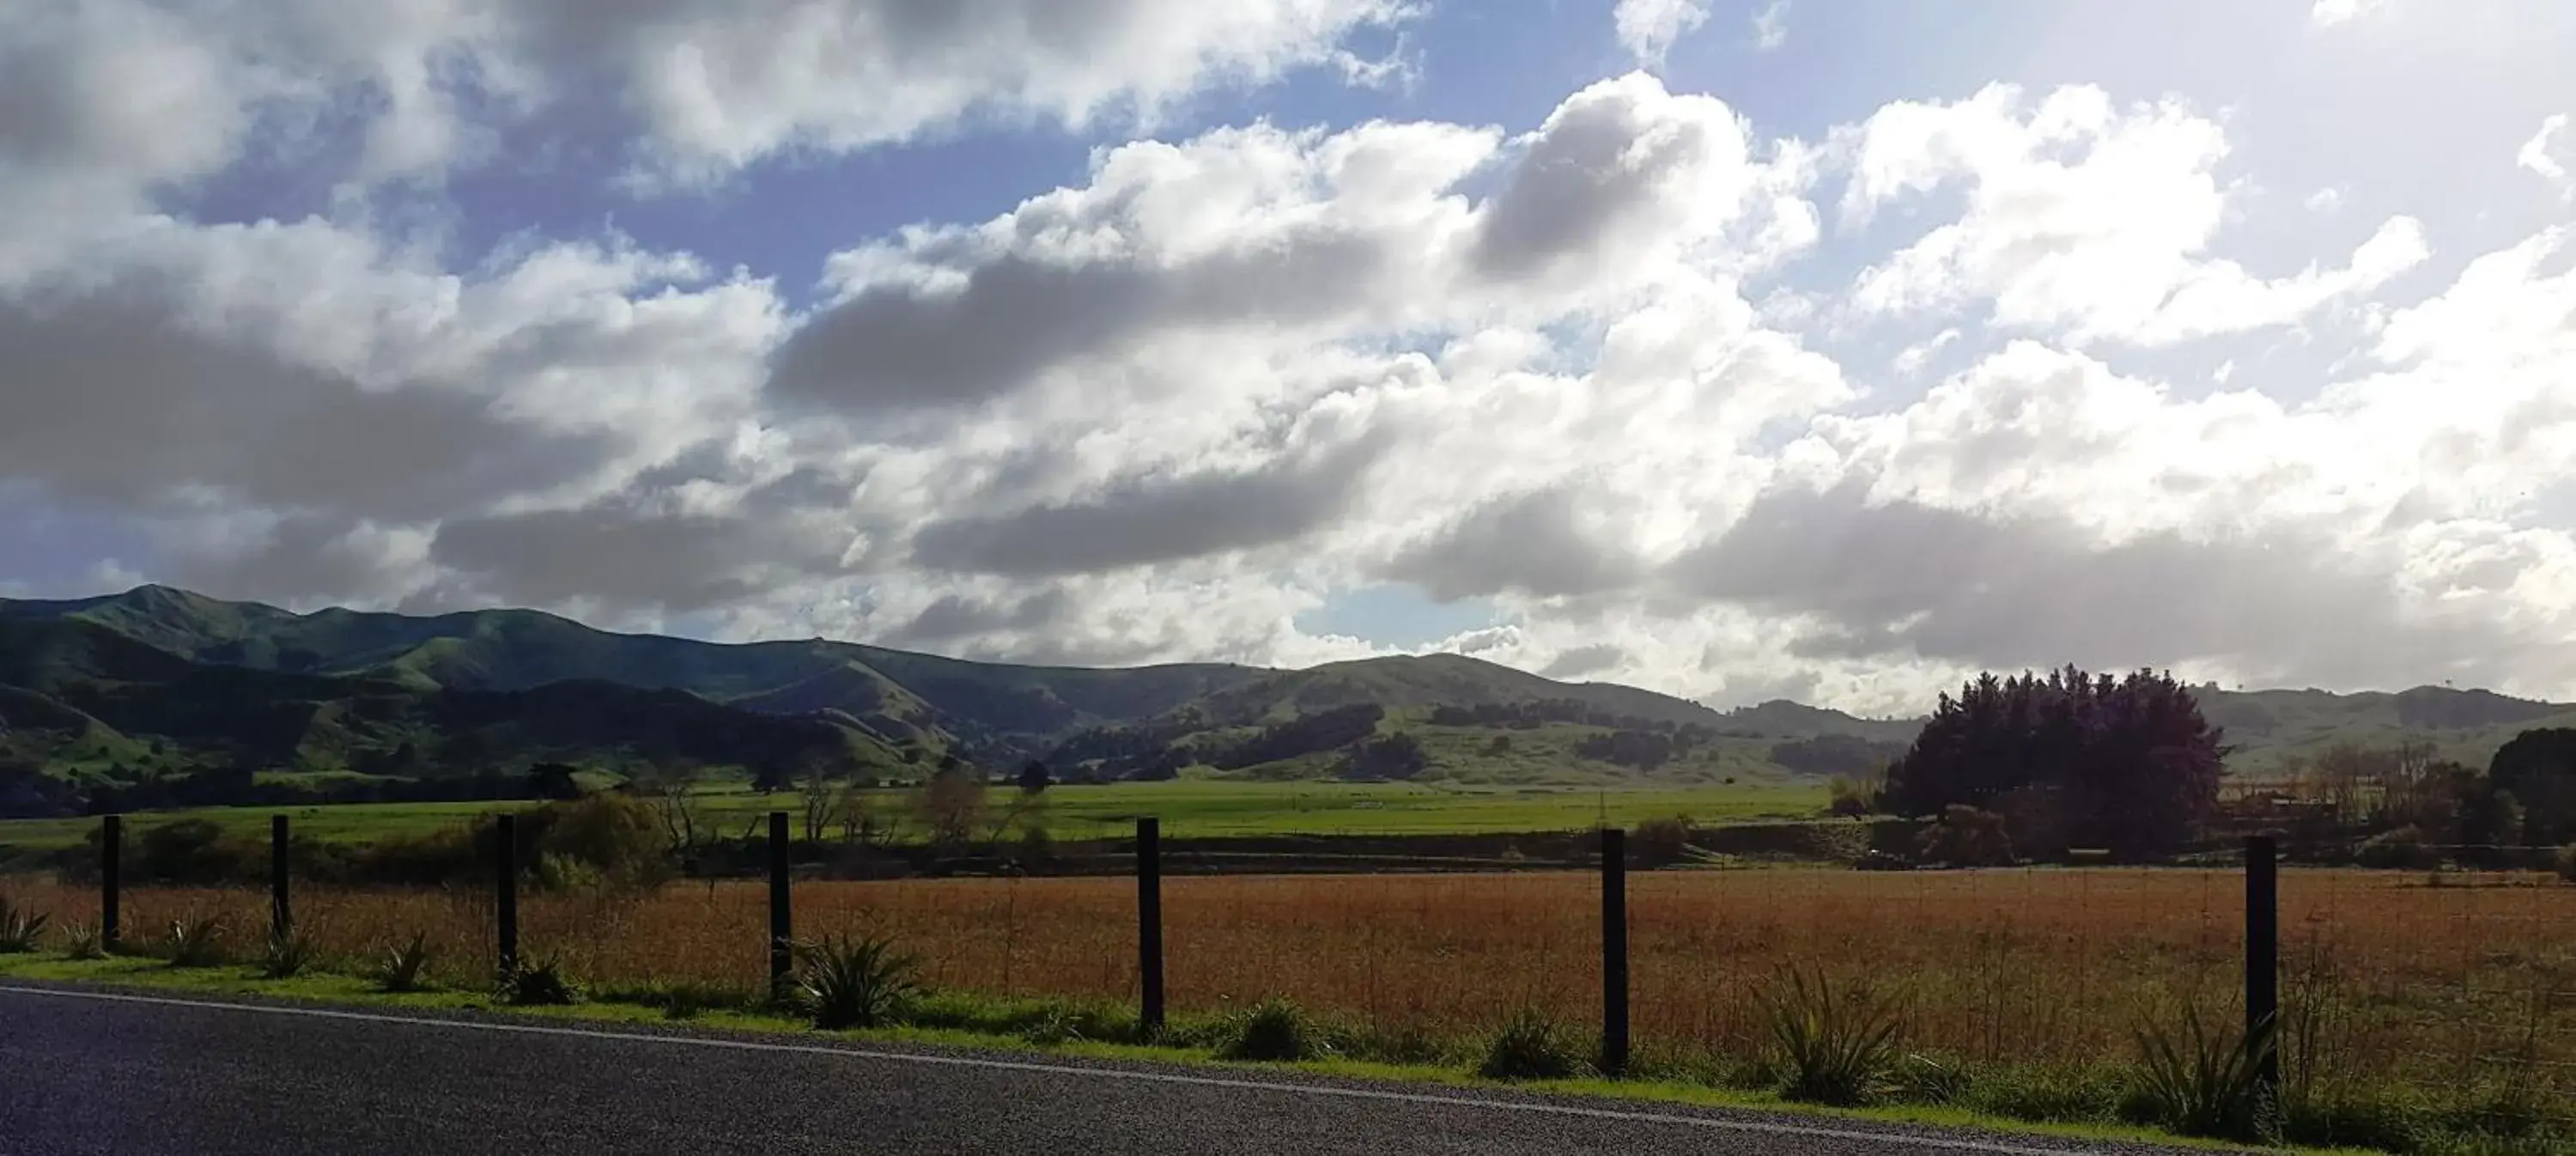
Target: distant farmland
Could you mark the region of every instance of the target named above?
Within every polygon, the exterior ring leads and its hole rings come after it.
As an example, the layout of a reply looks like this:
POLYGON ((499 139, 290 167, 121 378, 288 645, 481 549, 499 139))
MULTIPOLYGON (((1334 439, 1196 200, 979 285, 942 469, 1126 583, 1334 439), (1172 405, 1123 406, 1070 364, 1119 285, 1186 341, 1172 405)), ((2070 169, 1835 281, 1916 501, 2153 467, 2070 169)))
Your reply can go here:
MULTIPOLYGON (((1683 814, 1703 824, 1816 815, 1827 803, 1824 786, 1815 780, 1765 780, 1668 788, 1605 789, 1300 782, 1191 781, 1104 785, 1057 785, 1031 803, 1020 824, 1041 826, 1058 842, 1132 836, 1136 816, 1157 816, 1170 837, 1201 838, 1328 834, 1425 835, 1578 830, 1606 822, 1622 825, 1683 814)), ((301 836, 335 842, 364 843, 431 832, 488 811, 528 803, 399 803, 287 808, 231 807, 155 812, 130 817, 132 829, 190 819, 207 819, 243 835, 264 838, 271 814, 289 814, 301 836)), ((741 835, 770 810, 799 810, 795 792, 761 795, 739 787, 699 795, 704 820, 731 835, 741 835)), ((98 826, 95 818, 0 821, 0 848, 40 851, 77 846, 98 826)), ((889 789, 864 793, 872 806, 889 815, 902 815, 911 802, 909 791, 889 789)), ((989 806, 997 813, 1014 805, 1015 791, 994 788, 989 806)))

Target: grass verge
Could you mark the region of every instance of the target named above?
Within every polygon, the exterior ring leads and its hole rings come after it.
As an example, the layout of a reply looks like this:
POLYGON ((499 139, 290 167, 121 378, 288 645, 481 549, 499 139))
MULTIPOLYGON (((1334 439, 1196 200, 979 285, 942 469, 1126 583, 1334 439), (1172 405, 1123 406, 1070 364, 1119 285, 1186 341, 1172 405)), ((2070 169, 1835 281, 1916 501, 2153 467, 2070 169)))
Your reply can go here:
MULTIPOLYGON (((174 969, 166 961, 131 955, 83 961, 55 953, 0 957, 0 981, 20 979, 212 996, 245 996, 385 1011, 482 1011, 585 1024, 667 1025, 684 1022, 692 1028, 778 1035, 826 1035, 838 1039, 1199 1066, 1250 1073, 1290 1071, 1320 1076, 1466 1089, 1544 1093, 1650 1105, 1729 1108, 1829 1121, 1840 1119, 2219 1150, 2241 1150, 2241 1146, 2177 1137, 2156 1130, 2106 1122, 2034 1122, 1949 1106, 1899 1105, 1836 1109, 1784 1100, 1775 1093, 1715 1085, 1677 1067, 1648 1069, 1638 1078, 1617 1081, 1587 1076, 1504 1081, 1476 1074, 1469 1047, 1433 1062, 1398 1063, 1350 1058, 1349 1028, 1317 1025, 1314 1030, 1329 1040, 1318 1047, 1324 1058, 1260 1063, 1225 1059, 1229 1041, 1241 1035, 1240 1016, 1176 1017, 1158 1042, 1141 1044, 1132 1009, 1047 1001, 999 1000, 942 992, 917 1000, 903 1024, 819 1033, 797 1011, 768 1011, 747 988, 716 992, 640 986, 599 988, 584 1002, 560 1006, 513 1006, 502 993, 436 988, 394 993, 365 977, 312 969, 285 978, 268 978, 256 964, 174 969)), ((2276 1151, 2321 1154, 2359 1153, 2365 1150, 2282 1147, 2276 1151)))

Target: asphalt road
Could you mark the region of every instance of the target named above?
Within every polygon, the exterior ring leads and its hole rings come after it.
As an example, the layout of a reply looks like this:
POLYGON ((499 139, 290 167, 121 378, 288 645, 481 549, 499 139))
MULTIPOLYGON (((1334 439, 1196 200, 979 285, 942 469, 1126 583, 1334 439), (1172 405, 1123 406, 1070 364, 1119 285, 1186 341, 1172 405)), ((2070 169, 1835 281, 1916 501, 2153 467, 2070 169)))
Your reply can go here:
POLYGON ((597 1030, 490 1015, 386 1015, 246 1002, 202 1002, 10 982, 0 985, 0 1151, 26 1156, 99 1153, 412 1153, 454 1156, 488 1152, 613 1153, 1153 1153, 1258 1156, 1457 1154, 1531 1156, 1592 1153, 1954 1156, 2162 1150, 1568 1098, 1529 1097, 1321 1079, 1255 1070, 1166 1067, 617 1026, 597 1030))

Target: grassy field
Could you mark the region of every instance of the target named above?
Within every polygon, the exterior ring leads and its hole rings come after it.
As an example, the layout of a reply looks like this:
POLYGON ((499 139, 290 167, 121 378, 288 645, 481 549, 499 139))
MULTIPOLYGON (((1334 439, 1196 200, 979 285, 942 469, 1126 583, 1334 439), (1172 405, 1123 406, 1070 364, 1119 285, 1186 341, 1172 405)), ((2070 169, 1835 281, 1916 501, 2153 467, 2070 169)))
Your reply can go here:
MULTIPOLYGON (((1032 815, 1057 841, 1128 836, 1137 816, 1159 816, 1167 838, 1305 834, 1438 834, 1569 830, 1685 813, 1701 824, 1812 815, 1826 802, 1821 784, 1779 780, 1657 789, 1608 789, 1186 780, 1164 783, 1056 786, 1045 792, 1032 815)), ((286 808, 301 835, 358 844, 427 833, 510 803, 405 803, 286 808)), ((770 810, 800 811, 796 794, 757 795, 744 786, 708 790, 699 797, 704 817, 727 833, 740 834, 770 810)), ((94 818, 0 821, 0 847, 41 849, 76 846, 98 825, 94 818)), ((248 834, 264 833, 274 808, 205 808, 134 816, 131 825, 202 818, 248 834)), ((871 792, 874 807, 900 813, 910 797, 900 790, 871 792)), ((993 807, 1007 806, 1017 792, 995 789, 993 807)))
MULTIPOLYGON (((1634 1024, 1642 1048, 1707 1064, 1760 1054, 1766 1042, 1760 994, 1790 965, 1815 965, 1903 1009, 1907 1048, 1973 1063, 2076 1066, 2131 1057, 2139 1026, 2174 1027, 2187 1002, 2228 1020, 2241 976, 2241 877, 2228 871, 2071 869, 1889 874, 1820 869, 1652 872, 1631 878, 1634 1024)), ((2293 869, 2281 881, 2286 1047, 2302 1076, 2332 1087, 2393 1085, 2491 1101, 2519 1090, 2539 1104, 2576 1102, 2576 887, 2529 875, 2451 876, 2293 869)), ((1512 1010, 1535 1005, 1578 1027, 1599 1022, 1598 882, 1579 872, 1508 875, 1172 878, 1165 883, 1170 996, 1177 1011, 1215 1014, 1279 995, 1432 1050, 1489 1031, 1512 1010)), ((1136 988, 1133 882, 1119 878, 800 883, 795 900, 801 934, 867 928, 896 934, 936 988, 997 996, 1132 1001, 1136 988)), ((765 891, 753 883, 678 884, 648 895, 551 894, 522 899, 523 936, 532 957, 560 953, 578 976, 631 984, 687 982, 750 990, 764 973, 765 891)), ((493 943, 488 902, 480 893, 312 890, 298 898, 298 915, 330 954, 360 958, 414 932, 427 933, 447 983, 487 984, 493 943)), ((126 896, 128 926, 146 941, 179 918, 223 911, 246 938, 264 924, 266 896, 256 891, 137 889, 126 896)), ((0 891, 70 922, 96 917, 92 889, 0 879, 0 891)))

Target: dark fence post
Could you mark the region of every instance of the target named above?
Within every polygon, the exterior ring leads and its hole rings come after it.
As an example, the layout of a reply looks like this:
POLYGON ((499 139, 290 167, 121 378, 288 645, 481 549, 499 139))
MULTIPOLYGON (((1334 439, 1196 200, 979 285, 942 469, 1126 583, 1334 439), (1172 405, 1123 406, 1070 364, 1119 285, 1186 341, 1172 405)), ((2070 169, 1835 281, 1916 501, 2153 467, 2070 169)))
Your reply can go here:
POLYGON ((1148 1038, 1159 1035, 1165 1026, 1165 1004, 1159 850, 1159 820, 1148 816, 1137 821, 1137 865, 1142 1026, 1148 1038))
MULTIPOLYGON (((2247 1035, 2275 1028, 2278 1009, 2278 897, 2277 846, 2274 837, 2254 836, 2246 839, 2245 968, 2245 1005, 2247 1035)), ((2276 1036, 2276 1045, 2264 1050, 2258 1079, 2271 1104, 2276 1105, 2282 1084, 2276 1036)))
POLYGON ((496 883, 496 910, 498 934, 498 964, 500 977, 507 979, 515 974, 519 960, 518 912, 517 907, 516 815, 505 812, 497 816, 498 859, 496 883))
POLYGON ((272 816, 271 830, 272 938, 284 940, 291 932, 292 918, 290 894, 290 821, 287 815, 272 816))
POLYGON ((792 962, 792 926, 790 878, 789 817, 785 811, 774 811, 769 815, 770 905, 770 979, 773 998, 784 995, 792 962))
POLYGON ((1601 1067, 1605 1075, 1616 1077, 1624 1074, 1629 1060, 1629 972, 1624 831, 1615 827, 1601 830, 1603 962, 1603 1023, 1601 1067))
POLYGON ((101 936, 103 946, 110 951, 115 950, 120 943, 120 891, 122 828, 122 816, 112 814, 104 817, 102 823, 101 862, 101 936))

